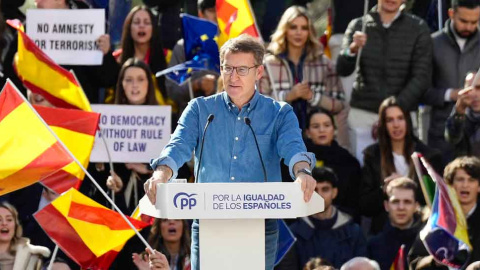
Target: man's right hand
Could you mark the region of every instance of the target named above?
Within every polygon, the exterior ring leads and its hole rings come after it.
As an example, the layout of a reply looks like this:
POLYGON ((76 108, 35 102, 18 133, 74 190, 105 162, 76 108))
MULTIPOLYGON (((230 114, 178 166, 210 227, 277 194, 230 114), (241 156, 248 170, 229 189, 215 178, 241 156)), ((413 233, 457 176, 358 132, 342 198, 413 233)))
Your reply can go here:
POLYGON ((360 31, 356 31, 353 36, 353 40, 349 48, 351 53, 353 54, 357 54, 359 50, 360 49, 364 47, 367 41, 367 35, 364 33, 360 31))
POLYGON ((459 92, 457 101, 455 106, 457 114, 463 115, 466 113, 466 109, 471 105, 472 101, 472 92, 473 88, 471 87, 467 87, 459 92))
POLYGON ((161 183, 165 183, 172 177, 173 173, 171 169, 167 166, 163 165, 159 165, 153 173, 152 177, 145 182, 144 187, 145 192, 147 196, 153 205, 156 201, 156 184, 161 183))

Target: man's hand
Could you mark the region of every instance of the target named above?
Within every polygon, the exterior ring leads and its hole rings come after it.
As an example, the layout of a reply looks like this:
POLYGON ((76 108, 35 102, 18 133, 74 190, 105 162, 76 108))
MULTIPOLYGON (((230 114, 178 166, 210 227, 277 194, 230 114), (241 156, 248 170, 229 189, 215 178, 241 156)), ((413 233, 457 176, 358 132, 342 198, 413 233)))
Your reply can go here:
POLYGON ((296 180, 294 181, 301 184, 301 188, 304 193, 304 198, 305 202, 309 202, 314 191, 316 187, 316 180, 311 176, 302 172, 296 173, 300 170, 305 168, 309 169, 311 165, 307 162, 303 161, 296 163, 293 168, 293 172, 295 173, 296 180))
POLYGON ((147 248, 146 247, 146 251, 148 255, 149 261, 149 266, 151 270, 170 270, 169 263, 167 259, 164 254, 163 254, 158 251, 154 250, 152 251, 147 248))
POLYGON ((364 47, 367 41, 367 35, 364 33, 360 31, 356 31, 353 36, 353 40, 349 48, 351 53, 353 54, 357 54, 359 50, 360 49, 364 47))
POLYGON ((163 165, 159 165, 153 173, 152 177, 145 182, 144 187, 145 192, 147 196, 153 205, 156 201, 156 184, 159 183, 165 183, 172 177, 173 173, 171 169, 167 166, 163 165))
POLYGON ((462 90, 458 93, 458 98, 455 106, 457 114, 463 115, 466 113, 466 109, 471 105, 472 101, 472 92, 473 88, 472 87, 468 87, 462 90))
POLYGON ((299 174, 296 178, 295 182, 299 183, 301 184, 301 188, 304 193, 304 198, 305 202, 309 202, 314 191, 316 186, 316 180, 311 176, 303 173, 299 173, 299 174))

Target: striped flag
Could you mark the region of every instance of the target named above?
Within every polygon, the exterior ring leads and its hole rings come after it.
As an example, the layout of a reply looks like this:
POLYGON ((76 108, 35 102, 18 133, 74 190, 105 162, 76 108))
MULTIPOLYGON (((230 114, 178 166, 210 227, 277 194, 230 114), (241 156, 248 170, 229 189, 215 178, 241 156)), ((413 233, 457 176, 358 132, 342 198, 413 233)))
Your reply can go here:
MULTIPOLYGON (((122 247, 135 233, 118 213, 107 208, 97 203, 74 189, 70 189, 48 205, 34 214, 35 219, 51 239, 73 260, 83 268, 90 269, 109 269, 103 265, 111 263, 122 247)), ((139 230, 149 225, 133 218, 129 218, 132 224, 139 230)))
POLYGON ((405 250, 405 245, 401 245, 393 262, 390 268, 390 270, 405 270, 405 254, 404 248, 405 250))
POLYGON ((258 38, 260 37, 255 25, 255 20, 249 4, 248 0, 217 0, 216 3, 217 16, 218 26, 220 30, 220 35, 218 39, 219 48, 228 40, 245 33, 258 38))
POLYGON ((73 161, 72 157, 58 141, 45 125, 10 81, 8 80, 0 94, 0 195, 2 195, 30 185, 36 182, 44 179, 73 161))
POLYGON ((427 170, 429 174, 436 183, 436 189, 430 216, 426 225, 420 233, 420 238, 428 251, 437 262, 453 268, 461 268, 467 263, 469 255, 472 249, 468 236, 466 219, 464 215, 454 189, 445 182, 443 178, 438 175, 424 158, 420 157, 421 161, 427 170))
POLYGON ((32 40, 24 33, 23 26, 19 20, 7 20, 8 24, 17 30, 18 34, 18 48, 17 53, 14 59, 14 64, 15 70, 18 76, 22 81, 25 86, 33 92, 41 95, 52 104, 57 107, 73 109, 78 109, 86 111, 91 111, 90 104, 78 81, 73 74, 58 65, 42 51, 38 48, 32 40))
POLYGON ((420 160, 421 154, 417 152, 414 152, 411 156, 414 165, 419 181, 422 192, 425 200, 428 206, 431 207, 432 205, 435 194, 435 187, 436 187, 435 183, 432 179, 428 173, 426 168, 423 165, 420 160))
MULTIPOLYGON (((57 108, 50 108, 42 106, 33 106, 40 115, 70 151, 82 164, 84 168, 88 167, 90 155, 93 147, 100 114, 99 113, 76 110, 57 108)), ((80 167, 77 163, 72 161, 72 162, 42 181, 42 184, 59 194, 63 193, 72 187, 79 188, 85 175, 84 171, 80 167)))

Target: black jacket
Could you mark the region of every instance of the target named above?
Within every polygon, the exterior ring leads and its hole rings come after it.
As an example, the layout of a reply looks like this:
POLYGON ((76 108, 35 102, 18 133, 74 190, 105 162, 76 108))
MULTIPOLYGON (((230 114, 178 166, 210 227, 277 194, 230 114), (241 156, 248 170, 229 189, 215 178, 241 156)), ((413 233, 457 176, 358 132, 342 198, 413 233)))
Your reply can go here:
MULTIPOLYGON (((423 94, 430 87, 432 46, 429 27, 422 19, 403 11, 399 17, 393 21, 389 28, 384 28, 375 6, 368 14, 365 21, 368 40, 361 53, 360 66, 353 88, 351 103, 353 107, 377 113, 380 103, 389 96, 396 96, 403 107, 409 110, 416 109, 423 94)), ((337 73, 341 76, 348 76, 355 70, 356 56, 349 56, 346 52, 352 42, 355 31, 361 31, 363 21, 362 17, 351 21, 345 34, 342 45, 342 51, 337 60, 337 73)))
MULTIPOLYGON (((379 144, 375 143, 364 150, 364 166, 362 170, 362 180, 360 186, 360 202, 359 204, 361 213, 366 216, 372 217, 371 233, 376 234, 381 231, 387 218, 385 210, 383 206, 383 202, 385 198, 383 190, 383 181, 381 173, 381 157, 379 144)), ((434 169, 441 175, 443 174, 444 165, 443 167, 442 157, 440 152, 425 145, 421 141, 416 140, 414 150, 422 154, 428 160, 434 169)), ((420 204, 425 206, 425 200, 420 188, 419 188, 416 195, 420 204)), ((414 181, 419 184, 418 178, 415 174, 414 181)))
POLYGON ((321 165, 331 168, 336 174, 339 181, 338 186, 338 195, 332 203, 341 210, 353 216, 354 218, 358 216, 359 190, 361 178, 361 168, 357 159, 350 154, 347 150, 342 147, 334 140, 330 146, 315 145, 312 141, 307 139, 305 142, 308 152, 314 153, 317 160, 317 164, 321 163, 321 165))
MULTIPOLYGON (((405 245, 404 253, 407 254, 414 242, 419 232, 423 226, 419 216, 416 216, 413 224, 410 228, 402 230, 392 226, 390 222, 386 223, 383 230, 377 235, 373 237, 368 241, 367 248, 367 257, 378 262, 381 269, 389 269, 393 262, 402 244, 405 245)), ((407 258, 405 257, 404 265, 407 265, 407 258)))

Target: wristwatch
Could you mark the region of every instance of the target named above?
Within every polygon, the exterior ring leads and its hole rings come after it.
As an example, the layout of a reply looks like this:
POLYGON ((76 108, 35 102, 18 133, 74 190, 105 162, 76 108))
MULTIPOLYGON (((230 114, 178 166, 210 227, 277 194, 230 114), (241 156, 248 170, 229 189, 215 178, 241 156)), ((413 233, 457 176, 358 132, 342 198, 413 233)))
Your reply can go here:
POLYGON ((299 169, 298 172, 297 170, 295 176, 298 177, 296 176, 300 173, 308 174, 306 175, 312 176, 312 173, 310 169, 306 168, 301 168, 303 169, 299 169))

